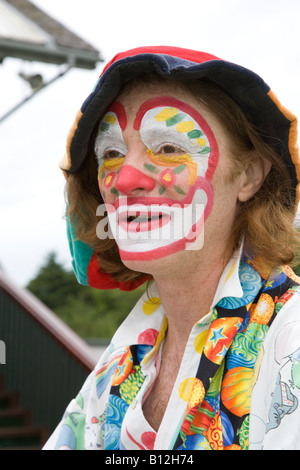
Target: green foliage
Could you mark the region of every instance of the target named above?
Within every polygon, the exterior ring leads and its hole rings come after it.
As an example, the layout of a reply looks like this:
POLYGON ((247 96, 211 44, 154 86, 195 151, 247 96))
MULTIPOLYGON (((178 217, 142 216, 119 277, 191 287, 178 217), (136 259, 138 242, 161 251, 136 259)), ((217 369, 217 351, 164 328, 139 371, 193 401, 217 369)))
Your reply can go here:
POLYGON ((44 303, 50 308, 54 310, 64 304, 66 300, 79 293, 77 282, 73 273, 65 270, 63 266, 57 261, 55 253, 50 253, 47 258, 45 264, 40 269, 35 279, 31 280, 27 287, 32 292, 44 303))
POLYGON ((143 286, 131 292, 122 292, 117 289, 103 291, 80 285, 78 283, 73 272, 67 270, 57 261, 55 253, 50 253, 47 258, 45 263, 40 269, 36 277, 28 284, 27 289, 33 293, 78 334, 83 338, 103 338, 110 339, 118 327, 126 317, 142 294, 146 288, 143 286))
POLYGON ((297 266, 293 268, 293 272, 294 271, 296 275, 300 277, 300 264, 297 265, 297 266))

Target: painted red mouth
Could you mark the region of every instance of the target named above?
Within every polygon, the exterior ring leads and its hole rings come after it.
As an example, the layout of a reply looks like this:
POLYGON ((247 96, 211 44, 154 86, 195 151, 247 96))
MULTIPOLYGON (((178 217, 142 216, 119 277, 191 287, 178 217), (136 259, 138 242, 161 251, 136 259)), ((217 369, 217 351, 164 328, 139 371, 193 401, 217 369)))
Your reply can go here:
POLYGON ((145 212, 139 211, 129 210, 122 213, 119 217, 118 223, 122 229, 128 232, 144 232, 154 230, 162 227, 171 221, 171 217, 169 214, 165 214, 160 212, 145 212))

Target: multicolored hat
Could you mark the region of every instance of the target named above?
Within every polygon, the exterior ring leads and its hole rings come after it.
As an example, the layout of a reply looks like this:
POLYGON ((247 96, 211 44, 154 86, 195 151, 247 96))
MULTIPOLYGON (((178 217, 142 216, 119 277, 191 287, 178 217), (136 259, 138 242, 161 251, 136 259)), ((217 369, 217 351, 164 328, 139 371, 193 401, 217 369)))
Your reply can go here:
MULTIPOLYGON (((268 85, 255 73, 243 67, 221 59, 208 53, 174 47, 159 46, 137 48, 117 54, 106 66, 100 76, 93 91, 84 102, 70 131, 67 142, 67 151, 63 160, 60 165, 66 176, 78 170, 86 158, 91 135, 96 124, 108 107, 117 97, 123 85, 140 75, 153 72, 165 77, 200 79, 205 78, 215 83, 227 93, 240 106, 251 123, 255 125, 268 140, 276 145, 275 149, 282 158, 288 170, 291 182, 291 203, 297 205, 299 200, 300 162, 297 141, 297 118, 280 103, 268 85)), ((93 254, 88 251, 81 259, 80 266, 74 266, 75 273, 81 271, 86 274, 77 276, 80 282, 98 287, 103 284, 104 280, 98 281, 97 273, 98 269, 94 269, 93 281, 89 279, 87 274, 93 254)), ((70 235, 69 239, 74 261, 75 239, 70 235)), ((132 286, 125 285, 125 290, 129 290, 132 286)), ((120 287, 113 284, 112 287, 120 287)), ((104 288, 110 288, 107 284, 104 288)))

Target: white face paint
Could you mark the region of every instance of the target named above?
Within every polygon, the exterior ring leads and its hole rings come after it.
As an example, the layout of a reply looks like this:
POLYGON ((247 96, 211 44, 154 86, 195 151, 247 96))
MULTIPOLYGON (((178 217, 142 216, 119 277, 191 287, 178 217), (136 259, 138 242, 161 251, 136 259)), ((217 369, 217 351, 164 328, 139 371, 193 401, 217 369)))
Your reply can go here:
POLYGON ((127 148, 124 140, 122 130, 117 116, 114 112, 110 111, 106 113, 99 126, 98 134, 96 139, 94 148, 98 163, 98 167, 101 168, 105 161, 110 158, 114 158, 113 153, 125 156, 127 152, 127 148))
MULTIPOLYGON (((168 107, 156 107, 146 112, 141 122, 140 131, 141 138, 147 147, 152 150, 155 155, 160 153, 162 146, 168 145, 180 149, 185 154, 190 156, 197 165, 197 175, 204 177, 208 167, 208 163, 211 150, 208 139, 199 125, 189 114, 182 112, 176 108, 168 107), (171 121, 174 120, 176 124, 167 124, 171 121)), ((166 166, 169 161, 165 161, 166 166)))
POLYGON ((212 132, 206 122, 194 108, 171 97, 163 97, 142 103, 134 122, 134 129, 139 131, 141 140, 148 151, 137 156, 137 165, 126 165, 127 150, 117 116, 107 113, 100 126, 101 130, 96 141, 96 152, 99 159, 99 185, 107 207, 110 226, 114 237, 118 245, 122 259, 156 259, 186 248, 201 248, 203 240, 203 230, 204 222, 212 206, 213 194, 210 181, 218 159, 218 148, 212 132), (137 187, 140 195, 135 197, 137 187))
POLYGON ((172 200, 169 203, 144 205, 140 203, 129 203, 128 197, 120 197, 118 201, 119 204, 117 210, 113 205, 113 210, 108 213, 109 221, 113 236, 118 245, 122 260, 139 259, 143 260, 152 259, 156 259, 171 253, 185 249, 200 249, 203 244, 203 236, 204 213, 207 201, 205 192, 201 189, 197 189, 192 200, 191 204, 180 205, 172 200))

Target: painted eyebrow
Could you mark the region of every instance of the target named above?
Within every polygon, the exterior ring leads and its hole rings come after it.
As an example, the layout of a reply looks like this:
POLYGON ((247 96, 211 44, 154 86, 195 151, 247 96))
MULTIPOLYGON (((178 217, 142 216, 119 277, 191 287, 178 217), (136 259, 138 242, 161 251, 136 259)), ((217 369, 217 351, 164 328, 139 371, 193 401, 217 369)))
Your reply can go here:
POLYGON ((174 97, 170 96, 162 96, 158 97, 152 98, 144 102, 140 107, 136 115, 134 123, 134 130, 140 130, 141 122, 146 112, 156 107, 161 107, 165 106, 170 107, 177 108, 179 112, 182 111, 184 112, 194 119, 210 140, 210 138, 213 134, 212 131, 206 121, 196 109, 190 105, 174 97))
MULTIPOLYGON (((104 117, 107 113, 112 112, 116 114, 119 124, 123 132, 126 128, 127 124, 127 117, 125 109, 123 105, 120 102, 114 101, 105 112, 103 116, 104 117)), ((103 117, 100 122, 100 124, 103 119, 103 117)))

